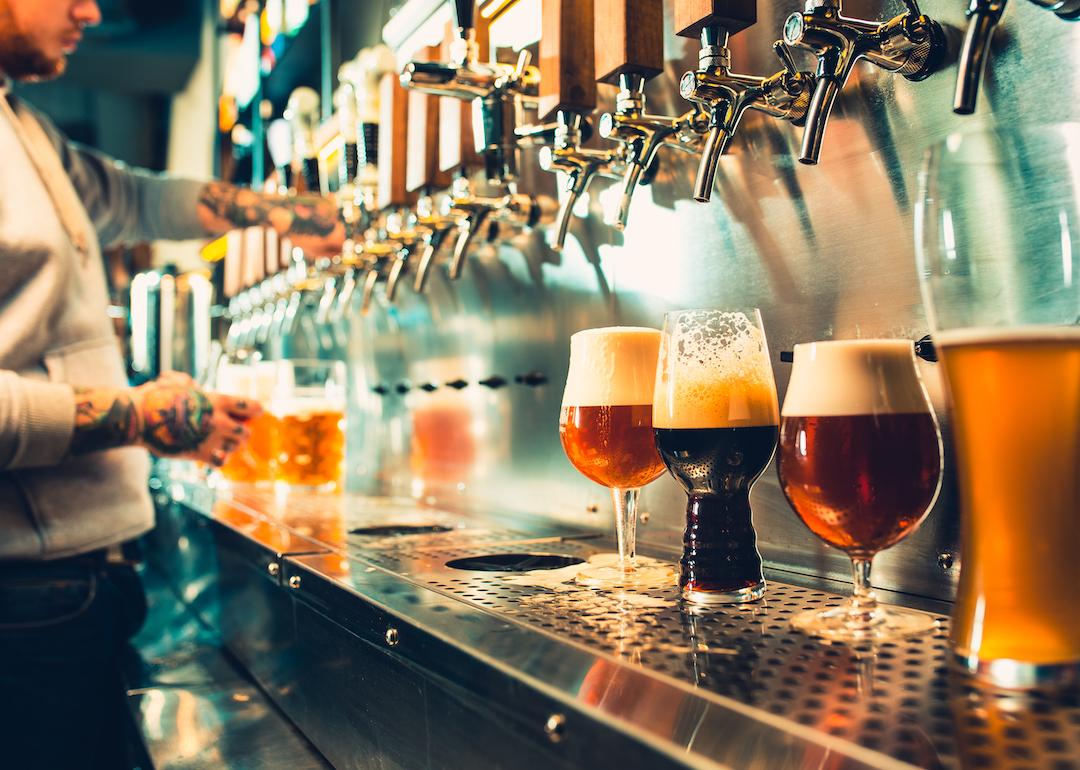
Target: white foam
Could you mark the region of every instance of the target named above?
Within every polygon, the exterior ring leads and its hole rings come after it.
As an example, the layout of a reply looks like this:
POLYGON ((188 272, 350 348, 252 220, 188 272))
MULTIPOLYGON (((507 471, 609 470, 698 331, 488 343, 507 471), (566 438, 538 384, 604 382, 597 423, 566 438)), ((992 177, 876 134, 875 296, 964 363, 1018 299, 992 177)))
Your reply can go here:
POLYGON ((653 391, 661 334, 659 330, 641 327, 608 327, 581 331, 571 336, 570 368, 563 399, 563 406, 649 405, 653 403, 653 391))
POLYGON ((900 339, 875 339, 814 342, 795 346, 792 374, 782 412, 782 416, 851 416, 855 415, 917 413, 930 411, 929 401, 916 369, 913 342, 900 339))
POLYGON ((224 395, 249 399, 252 395, 253 372, 251 367, 247 365, 227 362, 221 362, 218 367, 213 390, 224 395))
POLYGON ((936 346, 947 347, 953 345, 963 345, 996 343, 1080 341, 1080 326, 1029 325, 1017 327, 978 327, 952 330, 935 333, 933 337, 936 346))
POLYGON ((270 410, 277 417, 291 417, 308 418, 317 414, 336 413, 343 413, 344 409, 343 402, 331 398, 311 396, 309 397, 300 396, 296 397, 277 398, 272 402, 270 410))
POLYGON ((672 429, 767 426, 778 424, 777 396, 765 336, 759 325, 743 312, 691 311, 669 316, 661 352, 661 364, 657 373, 653 418, 654 427, 672 429))

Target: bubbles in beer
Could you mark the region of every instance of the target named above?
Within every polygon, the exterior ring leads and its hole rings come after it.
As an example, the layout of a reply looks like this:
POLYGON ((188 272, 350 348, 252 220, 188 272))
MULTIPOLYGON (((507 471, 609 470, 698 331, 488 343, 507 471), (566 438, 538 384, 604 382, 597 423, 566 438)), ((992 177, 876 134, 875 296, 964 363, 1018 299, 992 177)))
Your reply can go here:
POLYGON ((656 392, 661 394, 654 404, 654 425, 659 428, 710 428, 776 425, 778 421, 775 387, 764 332, 746 313, 718 311, 697 311, 673 317, 661 346, 661 359, 657 374, 656 392))

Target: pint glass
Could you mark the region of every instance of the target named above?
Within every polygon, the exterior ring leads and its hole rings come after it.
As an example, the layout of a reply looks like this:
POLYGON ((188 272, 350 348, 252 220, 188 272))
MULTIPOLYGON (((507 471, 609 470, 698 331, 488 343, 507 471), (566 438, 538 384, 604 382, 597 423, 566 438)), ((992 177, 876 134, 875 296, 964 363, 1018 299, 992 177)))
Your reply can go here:
POLYGON ((272 397, 277 374, 275 364, 271 362, 237 363, 222 362, 218 367, 212 389, 225 394, 254 400, 264 406, 264 412, 247 423, 250 434, 246 442, 228 455, 220 470, 223 478, 234 483, 250 483, 261 484, 273 481, 277 449, 277 420, 267 407, 272 397))
POLYGON ((688 494, 680 584, 684 599, 699 604, 737 603, 759 599, 766 590, 749 501, 750 488, 767 466, 776 448, 779 419, 776 390, 759 311, 694 310, 666 314, 657 371, 653 411, 656 443, 665 465, 688 494))
POLYGON ((570 363, 560 417, 560 437, 568 458, 578 471, 595 482, 611 489, 615 510, 619 560, 614 566, 594 566, 582 571, 577 578, 577 582, 599 587, 659 586, 673 579, 673 573, 663 566, 638 564, 635 545, 637 503, 640 488, 661 476, 665 470, 653 440, 653 392, 660 332, 655 329, 632 327, 608 327, 581 331, 571 337, 570 363))
POLYGON ((943 365, 951 398, 961 500, 961 574, 950 639, 958 663, 978 677, 998 686, 1024 688, 1077 682, 1080 671, 1080 331, 1080 123, 1035 128, 1009 127, 956 133, 928 151, 921 175, 916 241, 923 296, 943 365))
POLYGON ((343 361, 278 361, 277 382, 271 409, 277 420, 278 434, 277 441, 276 480, 286 485, 324 489, 340 488, 342 480, 345 447, 344 424, 346 373, 343 361))

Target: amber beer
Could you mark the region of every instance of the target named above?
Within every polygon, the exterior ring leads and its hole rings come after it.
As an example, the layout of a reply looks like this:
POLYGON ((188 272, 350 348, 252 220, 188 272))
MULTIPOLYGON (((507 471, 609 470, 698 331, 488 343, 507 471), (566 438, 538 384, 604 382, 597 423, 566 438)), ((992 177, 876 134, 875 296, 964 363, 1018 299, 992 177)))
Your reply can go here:
POLYGON ((241 483, 252 483, 267 482, 273 480, 277 449, 278 419, 267 411, 247 423, 250 433, 248 440, 228 456, 221 470, 223 476, 230 481, 241 483))
POLYGON ((757 312, 689 311, 667 315, 656 383, 653 418, 656 444, 667 467, 688 495, 680 583, 685 599, 702 604, 736 603, 761 598, 765 587, 749 498, 752 485, 768 465, 776 446, 779 420, 777 398, 763 330, 757 312))
POLYGON ((342 479, 345 445, 343 408, 327 402, 298 400, 281 408, 277 416, 278 423, 276 479, 289 485, 330 488, 339 486, 342 479))
POLYGON ((652 419, 652 403, 648 404, 585 406, 563 406, 560 422, 560 435, 565 452, 572 463, 582 474, 601 485, 613 488, 637 488, 649 483, 663 474, 664 466, 654 442, 652 419))
POLYGON ((982 661, 1016 661, 1048 667, 1076 665, 1080 660, 1080 349, 1080 329, 1073 327, 1033 327, 1004 330, 970 330, 946 332, 936 335, 951 392, 961 500, 965 510, 962 532, 962 566, 952 633, 953 649, 976 670, 982 661))
MULTIPOLYGON (((936 497, 941 461, 936 425, 931 415, 927 411, 878 414, 785 415, 783 419, 780 461, 782 487, 794 510, 812 532, 827 543, 854 556, 870 556, 899 542, 917 526, 936 497)), ((820 411, 830 411, 824 403, 820 411)))

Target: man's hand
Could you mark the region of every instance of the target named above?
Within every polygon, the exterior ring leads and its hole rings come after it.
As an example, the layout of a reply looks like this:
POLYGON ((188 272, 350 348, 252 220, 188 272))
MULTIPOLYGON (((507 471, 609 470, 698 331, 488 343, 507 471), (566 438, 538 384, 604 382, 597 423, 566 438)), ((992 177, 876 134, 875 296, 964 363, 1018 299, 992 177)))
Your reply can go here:
POLYGON ((168 373, 157 380, 132 389, 77 390, 76 426, 71 449, 74 454, 122 446, 144 446, 156 455, 201 461, 221 466, 230 452, 236 449, 249 436, 245 422, 261 413, 261 407, 250 400, 204 392, 187 375, 168 373))
POLYGON ((201 191, 197 208, 199 217, 209 234, 220 235, 232 229, 254 226, 271 227, 311 257, 328 256, 340 253, 345 237, 344 225, 333 200, 316 195, 285 196, 263 193, 221 182, 210 182, 201 191))

